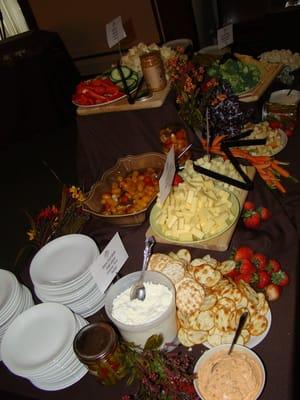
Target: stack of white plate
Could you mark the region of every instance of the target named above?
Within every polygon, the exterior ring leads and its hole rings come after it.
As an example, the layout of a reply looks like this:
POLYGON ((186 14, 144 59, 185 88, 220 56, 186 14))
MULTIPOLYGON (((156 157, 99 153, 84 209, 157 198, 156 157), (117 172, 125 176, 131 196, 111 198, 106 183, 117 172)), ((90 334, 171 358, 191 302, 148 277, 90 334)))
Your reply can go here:
POLYGON ((55 303, 41 303, 30 308, 18 316, 8 328, 3 338, 1 348, 3 361, 9 370, 15 374, 29 379, 33 385, 41 389, 50 391, 59 390, 70 386, 78 381, 87 373, 87 369, 77 358, 73 350, 73 340, 76 334, 88 322, 83 318, 73 313, 70 309, 63 305, 55 303))
MULTIPOLYGON (((31 293, 28 288, 20 283, 12 272, 0 268, 0 347, 1 345, 2 337, 9 326, 17 316, 25 310, 34 305, 34 302, 31 293)), ((1 350, 0 352, 0 361, 1 359, 1 350)))
POLYGON ((38 298, 44 302, 55 302, 63 304, 67 306, 76 313, 84 317, 87 317, 97 312, 104 304, 104 294, 101 293, 90 271, 90 267, 99 255, 99 251, 97 245, 90 237, 80 234, 70 234, 58 238, 50 242, 38 251, 31 262, 30 269, 30 275, 34 286, 34 290, 38 298))

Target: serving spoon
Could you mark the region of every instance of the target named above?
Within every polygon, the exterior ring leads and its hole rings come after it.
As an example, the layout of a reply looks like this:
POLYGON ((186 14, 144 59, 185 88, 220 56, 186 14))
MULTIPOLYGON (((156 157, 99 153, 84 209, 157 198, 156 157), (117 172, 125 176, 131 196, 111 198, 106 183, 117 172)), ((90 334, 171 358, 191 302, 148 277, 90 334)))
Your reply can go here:
POLYGON ((237 328, 234 336, 230 347, 228 353, 228 355, 230 355, 233 349, 234 345, 235 345, 242 330, 247 319, 248 315, 248 311, 245 311, 245 312, 241 314, 237 328))
POLYGON ((130 300, 138 299, 142 301, 144 300, 146 296, 146 292, 145 287, 143 283, 144 273, 147 267, 149 260, 151 252, 152 246, 154 245, 155 241, 154 236, 150 236, 145 239, 145 243, 144 254, 143 263, 141 273, 139 279, 132 287, 130 293, 130 300))

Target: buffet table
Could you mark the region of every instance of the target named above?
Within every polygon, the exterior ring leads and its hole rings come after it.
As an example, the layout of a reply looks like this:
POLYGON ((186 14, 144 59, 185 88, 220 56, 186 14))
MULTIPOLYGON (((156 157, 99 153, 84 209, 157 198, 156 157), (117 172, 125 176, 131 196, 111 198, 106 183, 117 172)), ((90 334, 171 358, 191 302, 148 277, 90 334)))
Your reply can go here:
MULTIPOLYGON (((220 260, 228 259, 233 248, 246 245, 279 261, 290 276, 290 284, 283 291, 279 300, 270 304, 272 315, 271 329, 265 339, 254 349, 264 362, 267 376, 265 389, 261 399, 286 400, 295 398, 294 389, 295 370, 294 359, 296 352, 296 318, 297 288, 299 284, 298 264, 299 260, 298 250, 300 226, 300 185, 286 181, 287 195, 281 195, 269 189, 257 176, 254 181, 254 190, 249 193, 249 198, 257 204, 269 207, 273 217, 261 226, 258 231, 249 231, 239 221, 229 249, 225 252, 209 252, 214 257, 220 260)), ((175 108, 174 99, 171 92, 163 106, 156 109, 78 117, 78 166, 80 183, 87 189, 108 168, 114 165, 118 158, 128 154, 137 154, 149 151, 162 151, 159 139, 159 130, 163 125, 180 121, 175 108)), ((34 399, 91 399, 106 398, 119 399, 125 394, 132 392, 132 388, 126 386, 125 382, 111 387, 100 386, 93 376, 86 374, 77 384, 58 392, 48 392, 37 389, 28 381, 12 374, 1 363, 0 368, 0 390, 25 396, 34 399)), ((85 227, 85 233, 94 238, 101 251, 118 230, 130 258, 121 270, 121 276, 139 269, 142 263, 145 234, 149 226, 148 220, 139 227, 121 228, 103 223, 93 217, 85 227)), ((300 147, 299 140, 300 132, 296 132, 289 140, 288 145, 278 156, 278 160, 289 161, 291 174, 298 177, 297 164, 300 147)), ((156 243, 153 252, 165 252, 176 251, 180 248, 173 245, 156 243)), ((190 249, 193 257, 203 257, 209 251, 199 249, 190 249)), ((195 345, 192 351, 196 358, 206 349, 201 345, 195 345)), ((88 319, 91 323, 106 317, 100 312, 88 319)), ((32 286, 26 269, 21 277, 24 282, 32 286)))

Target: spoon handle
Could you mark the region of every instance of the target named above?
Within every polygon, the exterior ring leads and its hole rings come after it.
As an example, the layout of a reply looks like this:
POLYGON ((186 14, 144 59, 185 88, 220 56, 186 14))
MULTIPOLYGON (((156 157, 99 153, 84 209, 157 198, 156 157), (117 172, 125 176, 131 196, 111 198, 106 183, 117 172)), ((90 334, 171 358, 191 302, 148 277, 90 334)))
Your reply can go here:
POLYGON ((234 337, 228 352, 228 355, 232 352, 233 348, 233 347, 237 341, 238 338, 243 328, 248 316, 248 312, 246 310, 240 317, 237 329, 236 330, 234 337))
POLYGON ((142 269, 139 281, 142 281, 143 279, 144 273, 147 267, 151 253, 151 250, 155 242, 155 240, 153 236, 148 236, 150 237, 146 237, 145 242, 144 254, 143 263, 142 269))

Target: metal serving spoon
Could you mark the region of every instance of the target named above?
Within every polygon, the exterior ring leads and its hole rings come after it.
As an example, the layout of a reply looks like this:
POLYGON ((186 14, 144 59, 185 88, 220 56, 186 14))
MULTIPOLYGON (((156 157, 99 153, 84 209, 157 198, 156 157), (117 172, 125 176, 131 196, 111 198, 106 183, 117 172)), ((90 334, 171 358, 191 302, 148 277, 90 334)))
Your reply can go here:
POLYGON ((154 236, 150 236, 145 239, 145 245, 143 263, 142 269, 139 280, 132 286, 130 293, 130 300, 138 299, 143 301, 145 299, 146 295, 146 291, 143 282, 144 273, 147 267, 149 260, 151 252, 152 246, 154 245, 155 241, 154 236))
POLYGON ((235 334, 228 352, 228 354, 229 356, 233 349, 233 348, 236 343, 241 332, 247 319, 248 315, 248 311, 242 313, 240 317, 239 321, 235 334))

